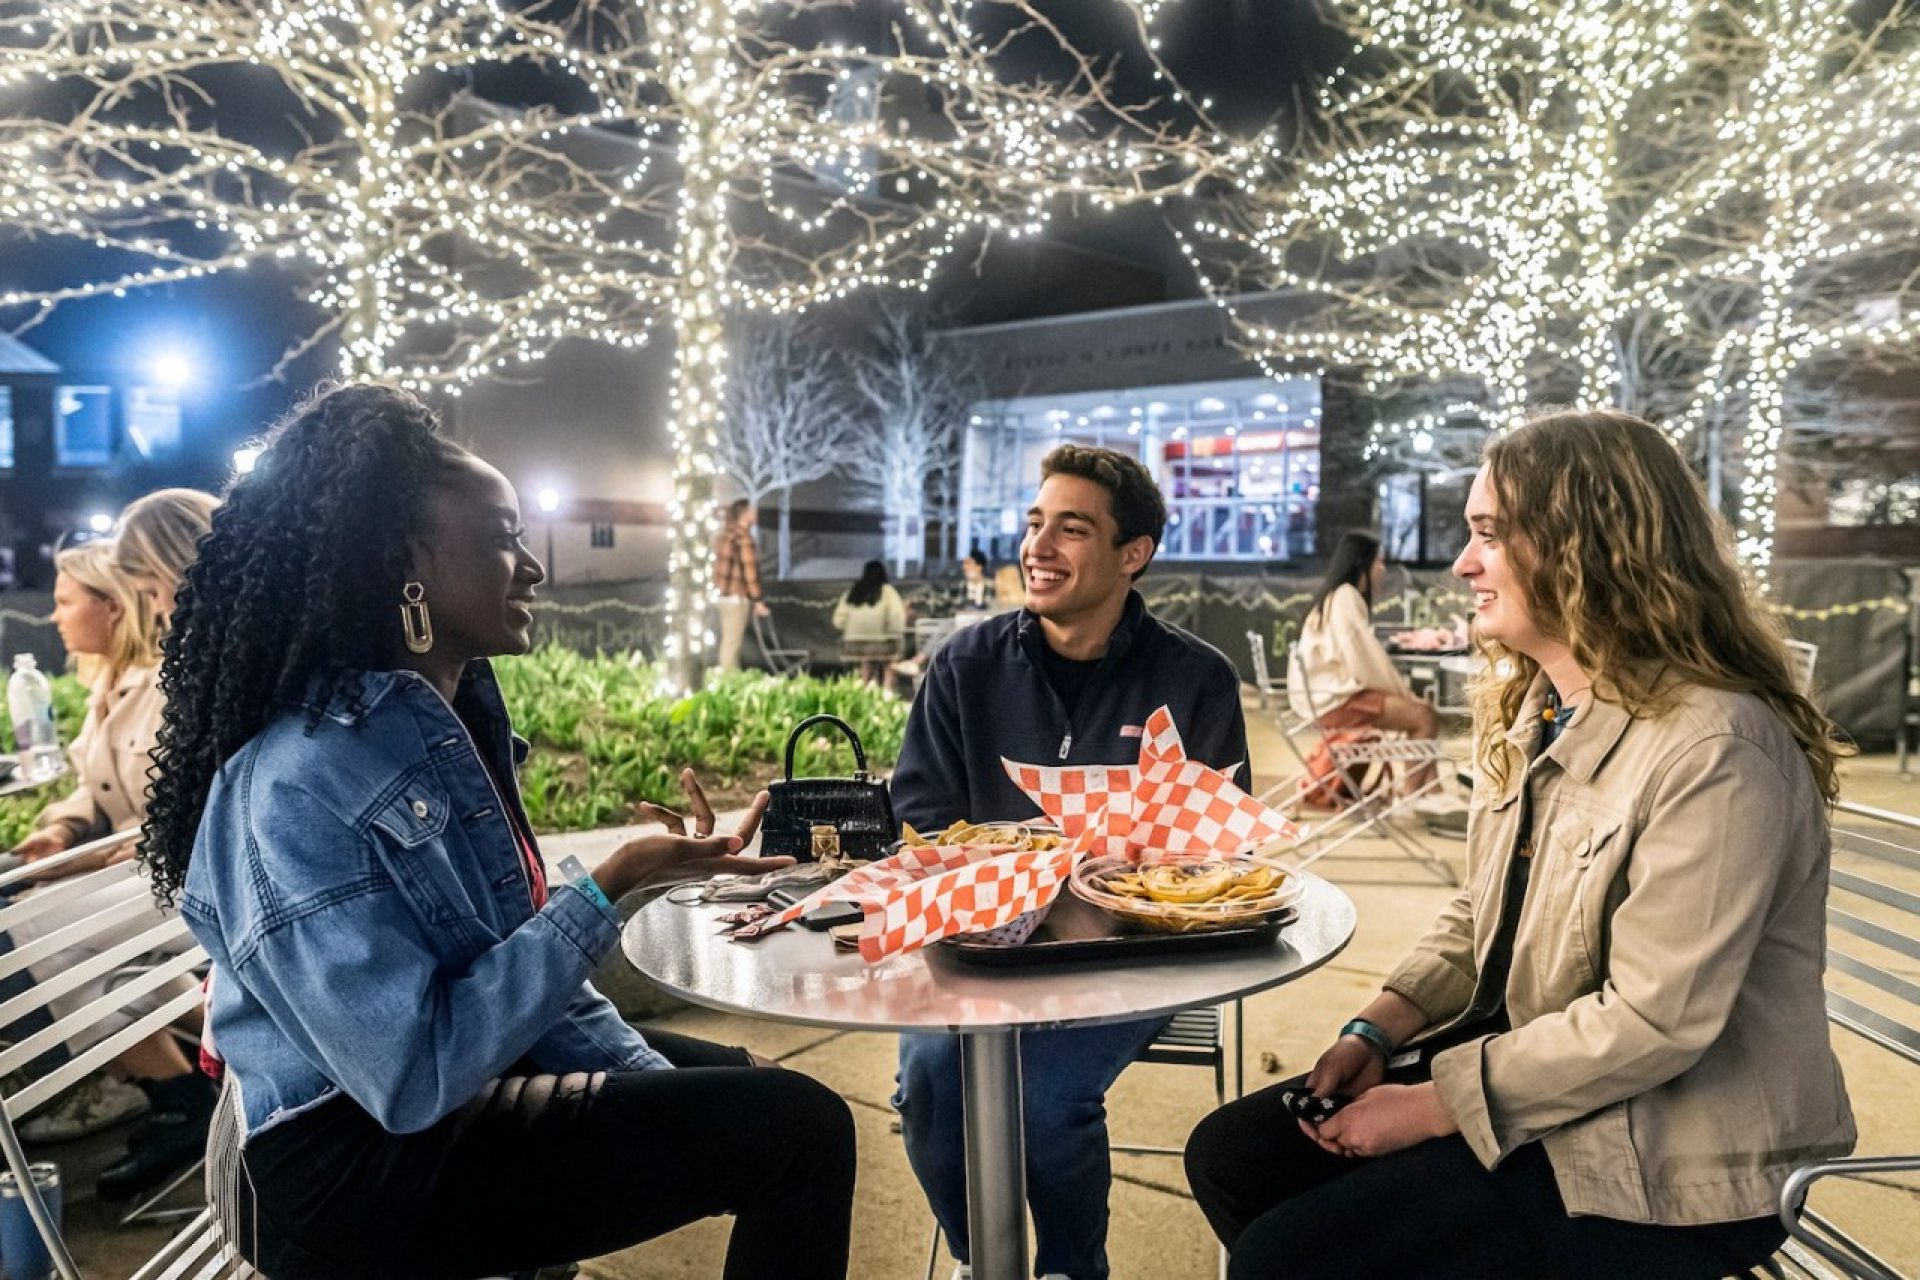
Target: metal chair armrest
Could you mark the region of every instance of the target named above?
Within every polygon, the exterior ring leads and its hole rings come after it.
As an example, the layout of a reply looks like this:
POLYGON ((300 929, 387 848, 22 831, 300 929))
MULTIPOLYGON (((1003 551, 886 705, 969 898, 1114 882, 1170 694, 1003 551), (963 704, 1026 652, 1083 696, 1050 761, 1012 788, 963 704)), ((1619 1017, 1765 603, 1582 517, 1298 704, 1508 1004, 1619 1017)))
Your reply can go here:
POLYGON ((1807 1228, 1802 1220, 1808 1193, 1815 1182, 1826 1177, 1856 1177, 1878 1173, 1920 1171, 1920 1154, 1890 1156, 1848 1157, 1798 1167, 1790 1174, 1781 1192, 1779 1217, 1790 1237, 1842 1270, 1844 1274, 1864 1280, 1902 1280, 1899 1276, 1856 1246, 1848 1248, 1824 1238, 1807 1228))

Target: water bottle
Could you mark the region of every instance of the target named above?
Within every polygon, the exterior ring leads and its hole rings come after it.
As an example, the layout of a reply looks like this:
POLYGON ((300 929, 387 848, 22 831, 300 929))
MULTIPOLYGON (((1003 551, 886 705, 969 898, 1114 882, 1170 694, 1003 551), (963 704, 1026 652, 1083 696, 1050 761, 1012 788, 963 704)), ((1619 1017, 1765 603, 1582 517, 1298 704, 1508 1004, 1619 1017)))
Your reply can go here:
POLYGON ((19 654, 14 657, 14 670, 8 682, 8 704, 23 775, 30 778, 44 778, 58 771, 59 740, 53 714, 51 685, 45 675, 39 671, 33 654, 19 654))
MULTIPOLYGON (((4 1263, 6 1280, 48 1280, 56 1274, 53 1261, 31 1218, 19 1181, 11 1171, 0 1171, 0 1263, 4 1263)), ((29 1164, 28 1171, 57 1231, 63 1219, 63 1189, 58 1166, 50 1163, 29 1164)))

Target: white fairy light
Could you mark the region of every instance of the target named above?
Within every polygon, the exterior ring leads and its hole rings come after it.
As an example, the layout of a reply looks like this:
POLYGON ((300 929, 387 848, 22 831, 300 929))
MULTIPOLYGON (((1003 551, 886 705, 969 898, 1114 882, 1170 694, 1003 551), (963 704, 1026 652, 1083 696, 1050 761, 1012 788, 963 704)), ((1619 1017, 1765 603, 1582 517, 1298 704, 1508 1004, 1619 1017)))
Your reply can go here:
MULTIPOLYGON (((790 42, 815 8, 830 22, 841 0, 661 0, 641 6, 463 0, 55 0, 0 10, 0 93, 48 82, 59 114, 0 116, 0 227, 114 250, 128 270, 58 288, 0 291, 0 309, 28 309, 28 324, 56 305, 273 262, 306 275, 325 322, 288 350, 276 372, 323 341, 338 341, 341 371, 455 395, 477 379, 537 360, 570 337, 636 347, 664 327, 677 343, 672 395, 668 658, 684 679, 711 645, 700 620, 710 593, 716 423, 726 396, 725 318, 738 310, 794 311, 875 285, 925 290, 937 269, 980 233, 1033 234, 1059 210, 1097 211, 1188 194, 1213 170, 1216 138, 1204 122, 1179 132, 1118 101, 1106 66, 1068 48, 1073 78, 1056 86, 1001 76, 992 59, 1005 37, 979 38, 949 0, 891 0, 897 49, 790 42), (232 129, 232 103, 210 111, 208 69, 252 68, 260 94, 290 94, 306 140, 277 153, 232 129), (571 82, 576 109, 503 112, 459 95, 471 70, 482 65, 535 66, 571 82), (836 115, 832 85, 845 85, 858 109, 836 115)), ((1059 38, 1030 0, 996 0, 996 28, 1022 24, 1033 39, 1059 38)), ((1143 35, 1166 0, 1126 0, 1143 35)))
MULTIPOLYGON (((1855 24, 1841 0, 1688 4, 1643 0, 1600 6, 1566 0, 1426 4, 1415 0, 1343 4, 1357 43, 1353 59, 1321 90, 1316 131, 1296 146, 1269 140, 1218 207, 1197 218, 1180 244, 1212 286, 1290 290, 1325 304, 1310 322, 1285 327, 1254 317, 1222 290, 1240 338, 1270 370, 1359 366, 1371 393, 1388 397, 1463 379, 1477 385, 1484 419, 1503 430, 1541 401, 1623 405, 1657 418, 1684 439, 1711 413, 1736 418, 1742 464, 1734 514, 1742 557, 1764 572, 1772 543, 1776 464, 1787 427, 1789 380, 1818 358, 1909 348, 1920 335, 1920 308, 1894 306, 1892 321, 1869 327, 1855 313, 1863 293, 1899 295, 1920 285, 1903 259, 1920 231, 1920 65, 1912 6, 1898 2, 1870 28, 1855 24)), ((1367 454, 1431 430, 1430 415, 1375 427, 1367 454)))

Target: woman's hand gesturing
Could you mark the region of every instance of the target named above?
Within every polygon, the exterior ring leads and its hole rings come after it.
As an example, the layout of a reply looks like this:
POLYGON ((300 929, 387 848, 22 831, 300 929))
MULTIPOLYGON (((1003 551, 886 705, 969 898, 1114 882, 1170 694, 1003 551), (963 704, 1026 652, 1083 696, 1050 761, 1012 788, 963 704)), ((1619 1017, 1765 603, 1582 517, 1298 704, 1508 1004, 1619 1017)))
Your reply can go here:
POLYGON ((759 792, 733 834, 715 835, 716 817, 692 769, 685 769, 680 779, 692 817, 692 834, 688 832, 688 818, 674 810, 650 803, 641 804, 643 815, 666 826, 665 834, 644 836, 621 845, 593 874, 604 892, 614 900, 635 889, 676 880, 697 879, 723 873, 756 874, 792 865, 792 858, 757 858, 738 855, 756 832, 770 797, 766 791, 759 792))

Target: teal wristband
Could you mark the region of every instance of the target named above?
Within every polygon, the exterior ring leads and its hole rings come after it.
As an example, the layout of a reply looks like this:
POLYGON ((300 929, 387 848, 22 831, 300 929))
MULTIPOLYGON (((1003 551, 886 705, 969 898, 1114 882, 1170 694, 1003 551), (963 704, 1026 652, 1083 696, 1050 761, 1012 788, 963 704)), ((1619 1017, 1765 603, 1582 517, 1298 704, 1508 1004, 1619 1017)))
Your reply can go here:
POLYGON ((1366 1041, 1381 1052, 1383 1058, 1391 1058, 1395 1051, 1395 1046, 1385 1032, 1377 1025, 1369 1020, 1356 1018, 1345 1024, 1340 1031, 1341 1036, 1354 1035, 1366 1041))
POLYGON ((562 861, 559 869, 564 876, 591 901, 610 913, 614 911, 614 904, 601 887, 586 870, 576 857, 568 857, 562 861))

